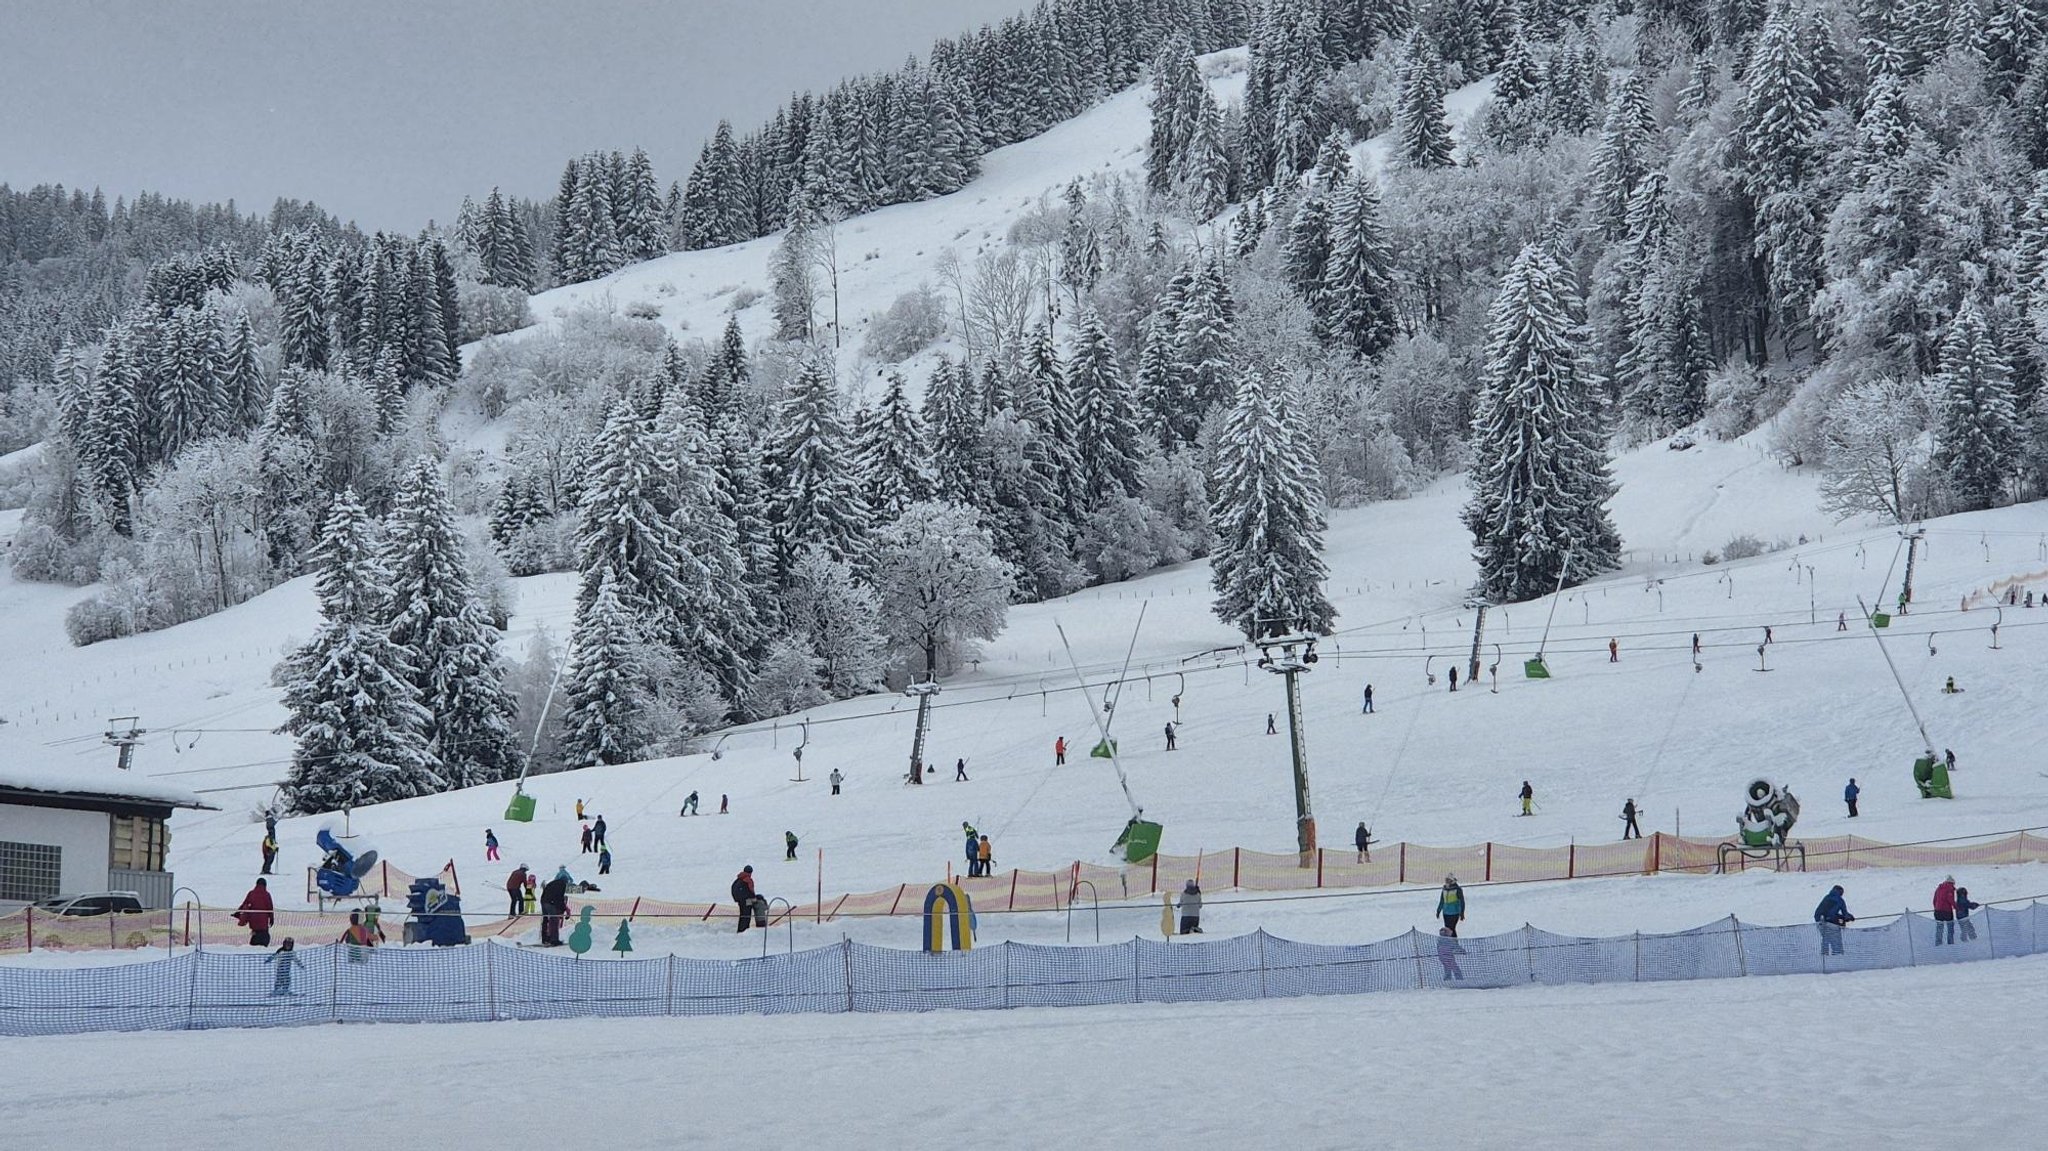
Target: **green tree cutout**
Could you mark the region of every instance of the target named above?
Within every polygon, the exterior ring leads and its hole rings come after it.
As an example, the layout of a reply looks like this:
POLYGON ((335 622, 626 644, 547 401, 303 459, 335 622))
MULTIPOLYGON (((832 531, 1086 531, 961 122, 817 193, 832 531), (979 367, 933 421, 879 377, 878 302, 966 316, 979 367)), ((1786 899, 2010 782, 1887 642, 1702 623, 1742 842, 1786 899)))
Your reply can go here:
POLYGON ((593 942, 591 919, 594 909, 587 905, 581 909, 576 926, 572 929, 568 942, 569 949, 579 958, 591 948, 593 942))
POLYGON ((619 924, 617 934, 612 949, 622 957, 633 951, 632 940, 630 930, 630 920, 622 919, 619 924))

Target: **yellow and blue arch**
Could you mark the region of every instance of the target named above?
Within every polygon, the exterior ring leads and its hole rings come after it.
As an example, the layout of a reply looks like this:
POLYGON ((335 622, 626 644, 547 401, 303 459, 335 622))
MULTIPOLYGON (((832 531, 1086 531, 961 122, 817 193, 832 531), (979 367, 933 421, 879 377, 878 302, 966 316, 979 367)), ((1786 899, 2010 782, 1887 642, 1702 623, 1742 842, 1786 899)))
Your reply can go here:
POLYGON ((948 950, 972 950, 974 919, 970 896, 958 883, 937 883, 931 887, 924 900, 923 933, 923 948, 928 954, 948 950), (947 939, 949 927, 951 942, 948 948, 947 939))

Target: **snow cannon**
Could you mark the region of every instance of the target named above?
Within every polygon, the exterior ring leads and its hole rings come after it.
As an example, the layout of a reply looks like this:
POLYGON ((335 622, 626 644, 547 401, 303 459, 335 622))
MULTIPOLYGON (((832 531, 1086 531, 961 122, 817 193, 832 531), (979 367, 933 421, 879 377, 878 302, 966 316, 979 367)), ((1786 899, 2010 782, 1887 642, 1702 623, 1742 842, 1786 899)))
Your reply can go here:
POLYGON ((315 876, 317 886, 331 897, 340 898, 355 895, 360 887, 362 877, 375 867, 378 857, 375 850, 369 850, 358 855, 342 845, 328 828, 321 828, 316 834, 316 841, 324 854, 315 876))
POLYGON ((1800 805, 1791 792, 1762 778, 1752 779, 1746 790, 1747 805, 1737 824, 1744 847, 1783 847, 1798 817, 1800 805))
POLYGON ((1937 798, 1952 799, 1953 795, 1947 763, 1943 757, 1930 750, 1914 762, 1913 777, 1922 798, 1937 798))
POLYGON ((1156 822, 1144 820, 1134 815, 1110 849, 1128 864, 1141 863, 1157 854, 1163 833, 1163 826, 1156 822))
POLYGON ((413 881, 409 888, 407 904, 410 917, 403 928, 403 939, 407 942, 426 942, 438 946, 462 945, 469 942, 461 912, 460 897, 445 890, 440 880, 433 878, 420 878, 413 881))

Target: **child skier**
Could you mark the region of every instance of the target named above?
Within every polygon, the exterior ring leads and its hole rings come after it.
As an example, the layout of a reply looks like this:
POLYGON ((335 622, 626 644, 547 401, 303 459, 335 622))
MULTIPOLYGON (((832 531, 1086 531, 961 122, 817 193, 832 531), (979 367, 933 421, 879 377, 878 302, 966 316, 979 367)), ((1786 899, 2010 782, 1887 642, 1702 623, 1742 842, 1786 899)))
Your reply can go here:
POLYGON ((992 846, 988 836, 984 834, 980 837, 978 842, 976 860, 980 876, 987 877, 992 873, 992 846))
POLYGON ((1835 884, 1815 909, 1813 916, 1822 938, 1822 956, 1844 954, 1842 938, 1842 927, 1856 918, 1847 910, 1844 895, 1844 887, 1835 884))
POLYGON ((608 876, 612 863, 612 855, 607 844, 599 849, 599 874, 608 876))
POLYGON ((1464 977, 1456 956, 1464 954, 1464 949, 1451 928, 1447 926, 1439 929, 1437 943, 1437 955, 1443 970, 1443 980, 1448 981, 1462 981, 1464 977))
POLYGON ((785 830, 786 860, 793 861, 797 858, 796 853, 799 841, 794 832, 785 830))
POLYGON ((1969 899, 1967 888, 1957 887, 1955 891, 1955 919, 1959 932, 1959 937, 1962 942, 1972 942, 1977 935, 1969 913, 1983 905, 1969 899))
POLYGON ((487 861, 499 861, 499 843, 492 829, 487 829, 484 839, 487 861))
POLYGON ((269 994, 273 996, 293 996, 291 971, 293 967, 304 968, 304 963, 295 955, 295 939, 286 937, 276 951, 265 957, 263 962, 276 965, 273 986, 269 994))
POLYGON ((278 852, 278 844, 273 833, 267 832, 261 844, 262 860, 260 874, 268 875, 273 873, 273 868, 278 852))

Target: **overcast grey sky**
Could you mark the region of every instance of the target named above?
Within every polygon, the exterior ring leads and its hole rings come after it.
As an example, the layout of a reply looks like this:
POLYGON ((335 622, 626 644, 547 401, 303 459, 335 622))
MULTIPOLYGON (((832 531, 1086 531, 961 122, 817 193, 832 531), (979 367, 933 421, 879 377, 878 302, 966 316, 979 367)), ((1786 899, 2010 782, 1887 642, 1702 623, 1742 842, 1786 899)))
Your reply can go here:
POLYGON ((1026 0, 352 0, 319 4, 217 0, 0 0, 0 183, 102 186, 110 196, 145 189, 197 200, 236 199, 242 210, 264 211, 279 194, 312 200, 369 228, 415 229, 429 218, 450 219, 465 192, 480 197, 494 184, 527 197, 550 194, 565 160, 586 149, 647 147, 663 183, 681 178, 720 117, 751 128, 794 89, 826 87, 842 76, 896 65, 934 40, 1019 11, 1026 0))

